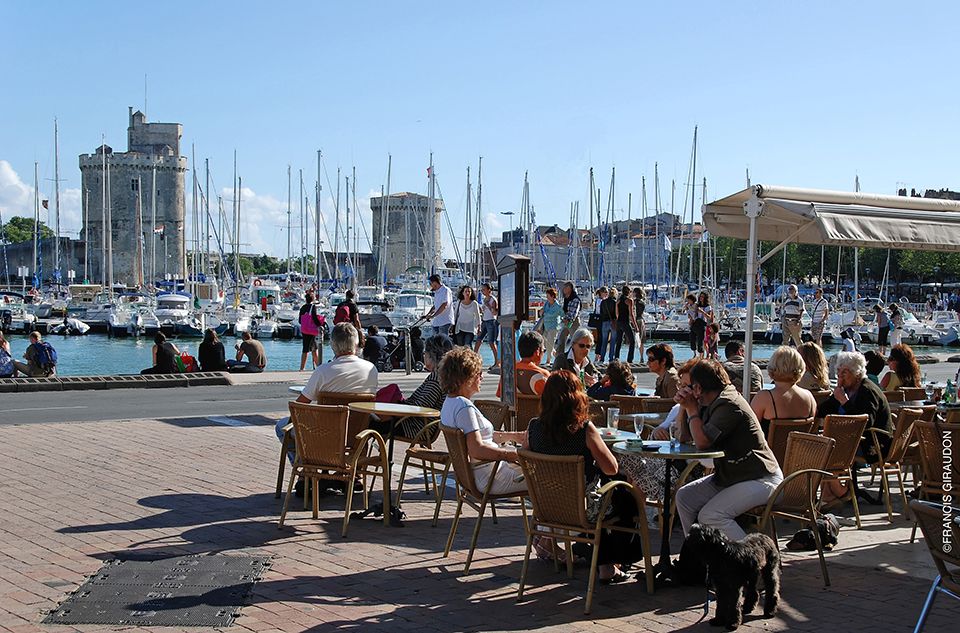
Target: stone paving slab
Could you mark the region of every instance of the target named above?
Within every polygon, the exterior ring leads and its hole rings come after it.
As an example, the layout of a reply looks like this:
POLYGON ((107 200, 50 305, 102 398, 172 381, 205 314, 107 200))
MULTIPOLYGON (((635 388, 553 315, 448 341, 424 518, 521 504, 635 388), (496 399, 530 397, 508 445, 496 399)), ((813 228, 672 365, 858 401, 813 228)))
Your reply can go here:
MULTIPOLYGON (((582 615, 587 570, 579 566, 573 581, 542 562, 532 561, 525 601, 517 604, 516 593, 523 553, 523 533, 517 505, 502 504, 498 526, 486 520, 470 576, 461 574, 475 515, 467 511, 449 559, 441 556, 454 505, 446 503, 437 528, 429 527, 433 504, 418 485, 407 483, 405 497, 406 527, 388 528, 373 520, 352 521, 347 539, 339 538, 344 497, 335 495, 322 498, 320 518, 314 521, 297 499, 284 530, 276 528, 280 505, 273 495, 279 446, 268 423, 235 427, 216 424, 131 420, 127 421, 0 427, 0 629, 13 632, 119 630, 100 626, 42 626, 41 618, 107 560, 222 553, 272 556, 272 563, 230 631, 327 631, 345 629, 384 631, 644 631, 713 630, 702 620, 703 589, 681 588, 646 594, 640 582, 597 588, 592 616, 582 615)), ((931 567, 922 541, 911 545, 906 521, 890 526, 883 515, 868 515, 864 531, 842 530, 840 547, 828 557, 833 587, 824 589, 815 555, 789 553, 784 556, 782 609, 775 619, 749 619, 743 631, 787 631, 906 631, 912 628, 928 588, 931 567)), ((929 621, 927 631, 950 631, 960 616, 958 603, 940 598, 929 621)))

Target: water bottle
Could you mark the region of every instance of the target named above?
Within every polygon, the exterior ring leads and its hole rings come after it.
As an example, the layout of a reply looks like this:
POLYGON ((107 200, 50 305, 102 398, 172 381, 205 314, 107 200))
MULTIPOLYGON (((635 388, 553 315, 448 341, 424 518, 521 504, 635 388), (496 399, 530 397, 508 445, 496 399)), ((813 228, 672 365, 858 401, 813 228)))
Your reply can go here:
POLYGON ((947 383, 942 399, 945 404, 951 404, 955 403, 956 399, 956 387, 952 380, 948 379, 947 383))

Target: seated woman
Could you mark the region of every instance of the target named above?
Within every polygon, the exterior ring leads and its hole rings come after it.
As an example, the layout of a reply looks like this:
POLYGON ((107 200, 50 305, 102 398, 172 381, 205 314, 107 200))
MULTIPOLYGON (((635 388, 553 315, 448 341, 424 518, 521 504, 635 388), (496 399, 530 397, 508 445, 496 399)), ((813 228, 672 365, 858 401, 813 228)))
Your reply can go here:
MULTIPOLYGON (((444 356, 453 349, 453 341, 447 335, 434 335, 425 341, 424 364, 429 374, 415 391, 408 397, 398 401, 403 404, 440 410, 443 406, 446 396, 440 384, 437 373, 437 367, 444 356)), ((393 429, 397 436, 408 438, 414 438, 423 429, 427 422, 424 418, 408 417, 401 420, 398 426, 393 429)), ((392 420, 388 417, 379 417, 371 416, 369 427, 379 432, 385 437, 389 434, 392 420)))
POLYGON ((571 346, 565 355, 559 353, 552 367, 553 371, 568 370, 580 377, 585 387, 590 387, 597 381, 599 372, 594 364, 590 361, 589 352, 594 343, 594 339, 591 330, 584 328, 578 328, 571 337, 571 346))
POLYGON ((154 337, 155 344, 152 349, 153 366, 141 371, 141 375, 179 373, 179 370, 176 365, 175 358, 181 354, 176 346, 168 341, 165 335, 161 332, 157 332, 154 337))
POLYGON ((866 364, 866 371, 868 379, 877 385, 881 384, 879 376, 883 371, 887 364, 887 360, 884 356, 873 350, 869 350, 863 353, 866 364))
POLYGON ((890 371, 883 375, 880 380, 880 388, 885 391, 894 391, 902 387, 922 387, 922 374, 911 347, 905 344, 897 344, 892 347, 887 362, 890 371))
POLYGON ((594 400, 608 401, 614 395, 623 395, 632 396, 636 395, 636 385, 630 366, 618 360, 612 360, 607 367, 603 379, 593 384, 587 391, 587 395, 594 400))
POLYGON ((797 348, 804 362, 804 372, 797 384, 802 388, 812 391, 824 391, 830 389, 829 374, 827 360, 820 346, 812 342, 806 342, 797 348))
POLYGON ((441 424, 450 428, 458 428, 465 434, 468 454, 472 461, 485 461, 474 465, 474 475, 479 489, 484 490, 490 481, 495 461, 500 460, 490 490, 492 494, 522 493, 526 491, 521 469, 517 466, 517 455, 516 450, 499 446, 505 442, 517 442, 526 448, 527 432, 512 432, 494 431, 494 427, 482 414, 469 398, 479 392, 483 373, 483 364, 480 356, 467 347, 457 347, 444 356, 437 370, 440 383, 447 396, 441 410, 441 424))
MULTIPOLYGON (((542 408, 540 416, 531 420, 527 433, 530 450, 549 455, 580 455, 584 457, 584 474, 588 484, 598 477, 603 481, 618 474, 618 465, 616 459, 601 438, 599 432, 589 419, 589 403, 579 380, 572 372, 561 370, 548 377, 542 397, 542 408)), ((627 580, 628 576, 619 569, 620 564, 631 564, 642 558, 642 550, 639 536, 617 531, 606 531, 601 538, 598 558, 600 582, 607 584, 627 580)), ((615 516, 620 517, 617 524, 625 527, 634 527, 637 511, 636 501, 630 493, 621 488, 614 493, 612 500, 615 516)))
POLYGON ((223 345, 216 333, 213 329, 207 328, 204 333, 204 337, 198 348, 198 359, 201 370, 206 372, 213 371, 227 371, 227 366, 225 358, 225 350, 223 345))
POLYGON ((792 418, 814 418, 816 413, 816 401, 811 392, 799 386, 798 382, 805 369, 805 364, 799 352, 792 347, 780 346, 774 352, 768 361, 767 370, 770 377, 774 382, 774 389, 760 391, 753 398, 750 405, 757 417, 764 435, 768 434, 770 421, 775 419, 792 418))
POLYGON ((780 468, 762 433, 758 420, 748 404, 730 383, 726 372, 718 362, 711 360, 699 360, 683 380, 690 382, 678 392, 676 399, 687 414, 687 424, 681 435, 690 435, 698 449, 723 451, 725 456, 714 459, 714 473, 685 485, 676 492, 676 504, 685 535, 689 532, 691 525, 698 522, 717 528, 730 540, 740 541, 746 534, 736 521, 737 517, 752 508, 765 504, 783 478, 780 468))
POLYGON ((658 343, 648 348, 646 353, 648 369, 657 375, 654 393, 655 397, 666 398, 673 398, 677 393, 679 386, 679 380, 678 373, 675 367, 674 355, 671 345, 664 343, 658 343))

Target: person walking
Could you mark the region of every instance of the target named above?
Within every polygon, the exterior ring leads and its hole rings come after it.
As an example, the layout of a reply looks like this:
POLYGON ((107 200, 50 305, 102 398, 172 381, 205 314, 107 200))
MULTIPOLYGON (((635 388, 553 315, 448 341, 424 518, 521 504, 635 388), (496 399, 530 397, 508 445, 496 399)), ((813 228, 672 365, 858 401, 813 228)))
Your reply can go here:
POLYGON ((636 329, 636 343, 638 350, 638 360, 642 360, 644 356, 646 328, 644 318, 647 297, 643 288, 638 286, 633 289, 634 321, 634 326, 636 329))
POLYGON ((614 350, 615 336, 617 329, 617 319, 616 314, 617 306, 616 289, 601 288, 601 299, 599 307, 600 319, 600 339, 597 354, 597 362, 602 363, 614 360, 614 350))
POLYGON ((893 328, 891 333, 890 342, 892 346, 900 345, 902 341, 903 331, 905 323, 903 314, 899 307, 895 302, 890 305, 890 318, 893 328))
POLYGON ((318 339, 323 320, 318 316, 313 292, 306 292, 305 297, 305 302, 299 311, 299 321, 302 340, 302 345, 300 371, 304 371, 308 355, 312 356, 313 368, 320 364, 319 347, 318 339))
POLYGON ((560 327, 561 320, 563 316, 563 310, 557 300, 558 297, 556 288, 549 287, 545 292, 546 300, 542 308, 541 317, 535 325, 534 330, 540 332, 543 337, 545 343, 546 349, 545 365, 550 366, 552 362, 554 348, 560 327))
POLYGON ((788 288, 786 297, 783 303, 781 310, 782 344, 798 347, 802 344, 802 327, 801 318, 804 311, 804 303, 798 294, 798 287, 792 283, 788 288))
POLYGON ((574 284, 568 281, 562 286, 563 302, 562 306, 563 314, 560 331, 557 337, 555 347, 555 356, 558 357, 566 353, 566 342, 571 333, 579 329, 580 325, 581 300, 576 291, 574 284))
POLYGON ((439 275, 434 274, 429 277, 429 282, 430 288, 433 293, 434 305, 424 318, 430 319, 434 335, 441 334, 449 336, 451 327, 453 324, 453 295, 451 289, 443 283, 439 275))
POLYGON ((812 309, 811 336, 813 342, 817 345, 822 347, 822 336, 828 316, 830 312, 829 302, 824 298, 822 288, 816 288, 814 295, 814 300, 812 309))
POLYGON ((474 352, 478 353, 481 346, 485 342, 490 346, 493 357, 493 363, 492 368, 500 366, 497 343, 498 332, 499 330, 497 318, 499 314, 499 307, 498 302, 492 291, 492 286, 486 282, 481 285, 482 303, 481 301, 482 313, 482 317, 480 335, 474 346, 474 352))
POLYGON ((479 304, 475 299, 473 287, 466 285, 459 290, 457 297, 457 301, 454 308, 454 333, 453 340, 456 345, 471 347, 481 326, 481 313, 479 304))
POLYGON ((886 356, 890 330, 890 318, 886 311, 878 304, 874 306, 875 315, 875 319, 877 326, 877 352, 882 356, 886 356))
POLYGON ((616 303, 615 312, 616 326, 616 333, 613 357, 619 360, 623 343, 626 338, 628 346, 627 363, 633 363, 636 345, 636 335, 638 330, 634 308, 634 301, 632 292, 629 285, 624 285, 621 290, 620 296, 616 303))

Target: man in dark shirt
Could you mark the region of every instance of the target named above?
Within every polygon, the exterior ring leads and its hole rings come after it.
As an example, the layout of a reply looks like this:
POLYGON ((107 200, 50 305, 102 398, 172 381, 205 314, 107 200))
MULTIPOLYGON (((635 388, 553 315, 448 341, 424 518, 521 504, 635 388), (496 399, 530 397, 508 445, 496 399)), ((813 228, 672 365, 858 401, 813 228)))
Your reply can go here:
MULTIPOLYGON (((723 364, 727 372, 732 383, 738 391, 742 392, 744 369, 744 344, 740 341, 729 341, 725 348, 725 356, 726 360, 723 364)), ((762 374, 759 366, 755 363, 751 362, 750 371, 750 392, 753 393, 760 391, 763 387, 762 374)))
POLYGON ((379 328, 375 325, 371 325, 367 331, 367 336, 363 348, 362 357, 369 362, 376 364, 387 344, 387 339, 379 334, 379 328))
POLYGON ((228 366, 231 373, 261 373, 267 364, 267 356, 263 345, 258 341, 252 338, 250 332, 243 332, 242 337, 242 341, 237 347, 236 360, 232 360, 228 361, 228 366), (242 360, 245 355, 247 358, 247 362, 242 360))

